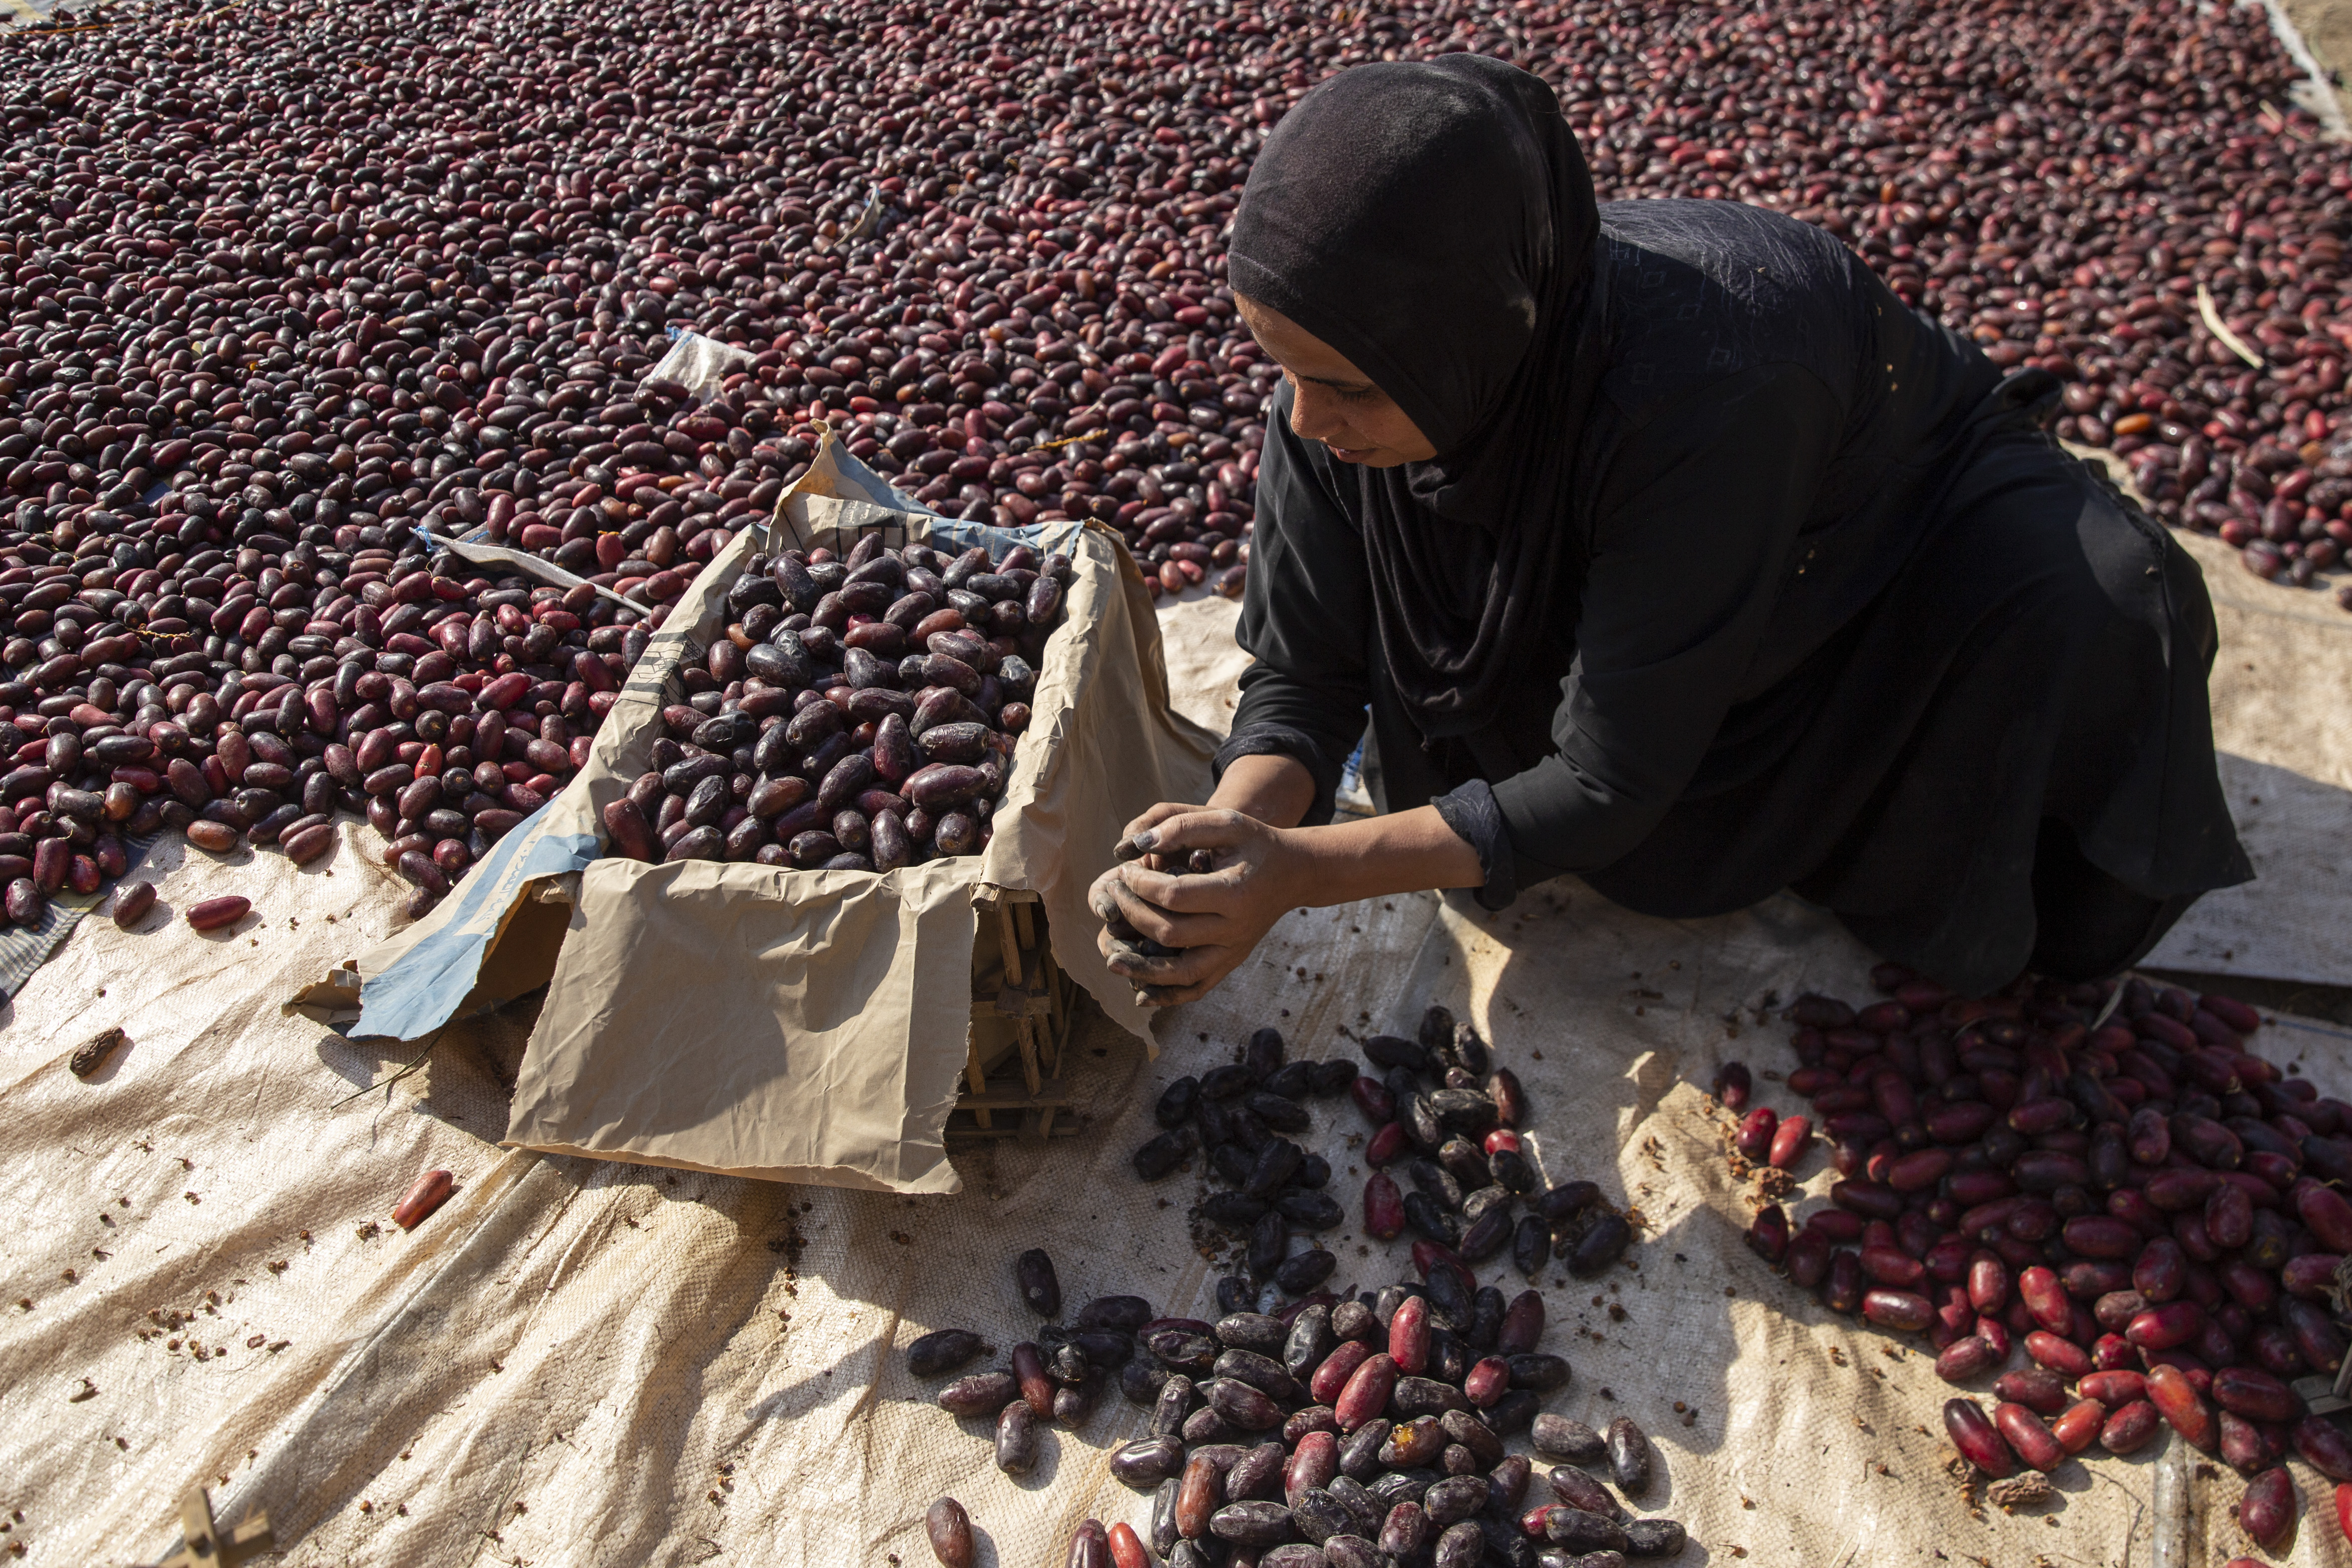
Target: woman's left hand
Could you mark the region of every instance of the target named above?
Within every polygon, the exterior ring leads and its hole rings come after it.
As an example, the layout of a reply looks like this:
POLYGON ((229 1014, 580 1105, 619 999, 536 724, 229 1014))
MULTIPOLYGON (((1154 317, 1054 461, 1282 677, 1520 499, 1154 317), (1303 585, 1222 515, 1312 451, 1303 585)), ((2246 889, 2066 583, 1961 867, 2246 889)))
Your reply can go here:
POLYGON ((1121 862, 1104 873, 1090 891, 1090 904, 1098 915, 1179 952, 1164 956, 1147 956, 1106 930, 1097 942, 1111 969, 1135 986, 1147 1005, 1164 1006, 1194 1000, 1213 988, 1244 961, 1283 914, 1301 904, 1300 878, 1306 861, 1287 832, 1234 810, 1162 803, 1142 815, 1129 830, 1129 841, 1147 858, 1121 862), (1195 851, 1210 852, 1212 870, 1180 873, 1157 867, 1181 867, 1195 851))

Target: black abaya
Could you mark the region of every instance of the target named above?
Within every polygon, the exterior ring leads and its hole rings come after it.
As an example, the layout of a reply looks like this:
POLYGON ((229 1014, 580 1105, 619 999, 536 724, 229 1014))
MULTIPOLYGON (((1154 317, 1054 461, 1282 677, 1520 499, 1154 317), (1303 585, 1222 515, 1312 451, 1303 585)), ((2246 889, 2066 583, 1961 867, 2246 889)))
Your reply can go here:
POLYGON ((1603 205, 1598 279, 1606 362, 1579 441, 1591 491, 1561 526, 1579 529, 1542 634, 1511 648, 1506 695, 1490 721, 1455 735, 1428 722, 1394 680, 1368 571, 1360 476, 1288 429, 1286 394, 1269 426, 1240 642, 1255 657, 1220 767, 1252 751, 1294 755, 1317 777, 1318 821, 1369 714, 1386 810, 1434 801, 1486 868, 1482 902, 1499 908, 1524 884, 1570 871, 1626 907, 1671 917, 1729 912, 1787 886, 1836 912, 1871 946, 1966 993, 1993 989, 2030 963, 2091 972, 2135 960, 2198 893, 2248 878, 2214 768, 2205 683, 2216 643, 2201 576, 2176 543, 2036 428, 2030 377, 2005 388, 1975 347, 1902 307, 1853 254, 1820 230, 1732 203, 1643 202, 1603 205))

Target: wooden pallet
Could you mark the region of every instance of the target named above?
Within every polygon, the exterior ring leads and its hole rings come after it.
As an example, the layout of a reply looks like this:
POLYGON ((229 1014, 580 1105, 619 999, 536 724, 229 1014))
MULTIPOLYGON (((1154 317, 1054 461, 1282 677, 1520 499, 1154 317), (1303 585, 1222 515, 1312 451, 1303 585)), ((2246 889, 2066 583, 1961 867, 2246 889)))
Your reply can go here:
POLYGON ((945 1130, 951 1147, 1012 1136, 1037 1143, 1077 1131, 1064 1071, 1078 988, 1054 962, 1042 904, 1034 891, 982 887, 974 899, 978 919, 973 964, 973 1001, 963 1088, 945 1130))

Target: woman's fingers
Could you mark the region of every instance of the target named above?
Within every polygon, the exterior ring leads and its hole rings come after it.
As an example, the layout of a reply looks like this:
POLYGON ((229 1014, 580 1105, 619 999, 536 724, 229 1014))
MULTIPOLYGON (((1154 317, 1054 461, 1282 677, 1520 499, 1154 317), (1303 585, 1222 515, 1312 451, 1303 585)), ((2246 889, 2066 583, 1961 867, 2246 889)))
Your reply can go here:
POLYGON ((1198 873, 1155 870, 1147 862, 1129 862, 1113 867, 1107 874, 1137 898, 1171 915, 1213 916, 1230 921, 1249 921, 1254 903, 1270 895, 1262 868, 1253 856, 1244 854, 1214 871, 1198 873))
POLYGON ((1190 915, 1181 917, 1138 896, 1124 878, 1133 868, 1115 868, 1097 880, 1089 892, 1090 908, 1105 923, 1097 946, 1108 959, 1120 953, 1133 954, 1133 942, 1141 937, 1172 947, 1196 947, 1226 935, 1223 922, 1216 916, 1190 915))
POLYGON ((1185 987, 1137 987, 1138 1000, 1144 1005, 1156 1008, 1174 1006, 1198 999, 1213 990, 1216 982, 1213 980, 1185 987))
POLYGON ((1143 976, 1150 966, 1160 961, 1147 954, 1138 945, 1133 933, 1124 936, 1107 929, 1097 937, 1098 949, 1112 972, 1127 979, 1140 991, 1150 988, 1143 976))
POLYGON ((1176 1005, 1205 995, 1247 956, 1256 941, 1255 906, 1277 892, 1259 863, 1279 837, 1264 824, 1240 812, 1160 802, 1129 823, 1117 848, 1118 861, 1089 890, 1089 908, 1106 923, 1097 945, 1110 968, 1135 987, 1139 1003, 1155 1007, 1176 1005), (1218 857, 1226 862, 1213 873, 1177 874, 1196 851, 1234 852, 1218 857), (1139 942, 1176 949, 1167 954, 1146 954, 1139 942))
POLYGON ((1263 824, 1238 812, 1162 802, 1131 822, 1116 847, 1117 862, 1167 874, 1185 873, 1189 857, 1197 851, 1230 850, 1267 831, 1263 824))
POLYGON ((1238 812, 1222 809, 1185 808, 1169 814, 1130 834, 1129 841, 1153 854, 1167 855, 1199 848, 1228 849, 1265 830, 1265 825, 1238 812), (1147 831, 1151 836, 1149 842, 1140 841, 1147 831))
POLYGON ((1143 852, 1145 846, 1133 845, 1133 841, 1138 834, 1155 828, 1169 818, 1200 810, 1197 806, 1176 802, 1160 802, 1148 809, 1145 812, 1129 821, 1122 831, 1119 855, 1123 859, 1143 852))
POLYGON ((1129 948, 1106 952, 1111 969, 1136 987, 1181 990, 1192 987, 1204 989, 1214 985, 1234 965, 1233 949, 1219 946, 1202 946, 1163 956, 1146 955, 1129 948))
POLYGON ((1097 933, 1097 950, 1115 973, 1119 972, 1122 963, 1134 951, 1130 939, 1126 938, 1108 926, 1097 933))
POLYGON ((1088 894, 1089 908, 1096 917, 1108 924, 1125 926, 1125 919, 1115 888, 1122 883, 1122 868, 1115 866, 1101 874, 1090 887, 1088 894))
POLYGON ((1104 873, 1089 888, 1088 900, 1090 911, 1097 919, 1108 921, 1119 918, 1118 907, 1115 896, 1111 894, 1109 884, 1117 879, 1116 871, 1104 873))
POLYGON ((1182 947, 1197 946, 1225 935, 1225 921, 1219 913, 1175 913, 1138 894, 1129 877, 1121 877, 1112 883, 1110 891, 1117 901, 1120 916, 1140 935, 1169 946, 1182 947))
POLYGON ((1170 983, 1139 987, 1140 998, 1154 1007, 1177 1005, 1201 998, 1219 986, 1245 954, 1230 947, 1212 947, 1193 950, 1204 956, 1201 967, 1193 971, 1194 978, 1171 977, 1170 983))
POLYGON ((1242 910, 1254 866, 1244 861, 1213 872, 1197 873, 1156 870, 1142 862, 1114 867, 1113 875, 1136 896, 1172 914, 1237 917, 1242 910))

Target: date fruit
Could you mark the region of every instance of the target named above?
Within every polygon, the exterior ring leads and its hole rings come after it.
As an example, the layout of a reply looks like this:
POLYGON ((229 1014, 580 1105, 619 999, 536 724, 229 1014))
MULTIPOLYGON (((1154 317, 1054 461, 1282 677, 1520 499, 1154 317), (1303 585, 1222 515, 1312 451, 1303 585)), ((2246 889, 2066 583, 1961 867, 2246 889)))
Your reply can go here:
POLYGON ((1010 1372, 995 1371, 971 1375, 946 1385, 935 1397, 938 1404, 951 1414, 962 1417, 994 1417, 1007 1404, 1022 1399, 1022 1391, 1018 1379, 1010 1372))
POLYGON ((418 1177, 394 1207, 392 1218, 404 1230, 412 1230, 445 1203, 454 1191, 454 1176, 448 1169, 428 1170, 418 1177))
POLYGON ((937 1561, 945 1568, 974 1568, 977 1560, 971 1525, 965 1508, 952 1497, 941 1497, 929 1506, 925 1516, 925 1532, 937 1561))
POLYGON ((967 1364, 986 1347, 982 1336, 968 1330, 942 1329, 919 1337, 907 1347, 907 1360, 909 1372, 918 1376, 937 1376, 967 1364))
POLYGON ((1026 1399, 1009 1402, 999 1415, 995 1437, 994 1462, 1002 1471, 1011 1475, 1026 1474, 1038 1462, 1042 1445, 1042 1422, 1026 1399))
POLYGON ((1990 1478, 2000 1480, 2015 1472, 2016 1458, 1993 1424, 1972 1399, 1958 1398, 1948 1400, 1942 1408, 1946 1432, 1963 1458, 1990 1478))
POLYGON ((201 932, 212 932, 234 925, 249 913, 252 907, 250 900, 239 895, 224 895, 200 901, 187 908, 184 918, 191 927, 201 932))

